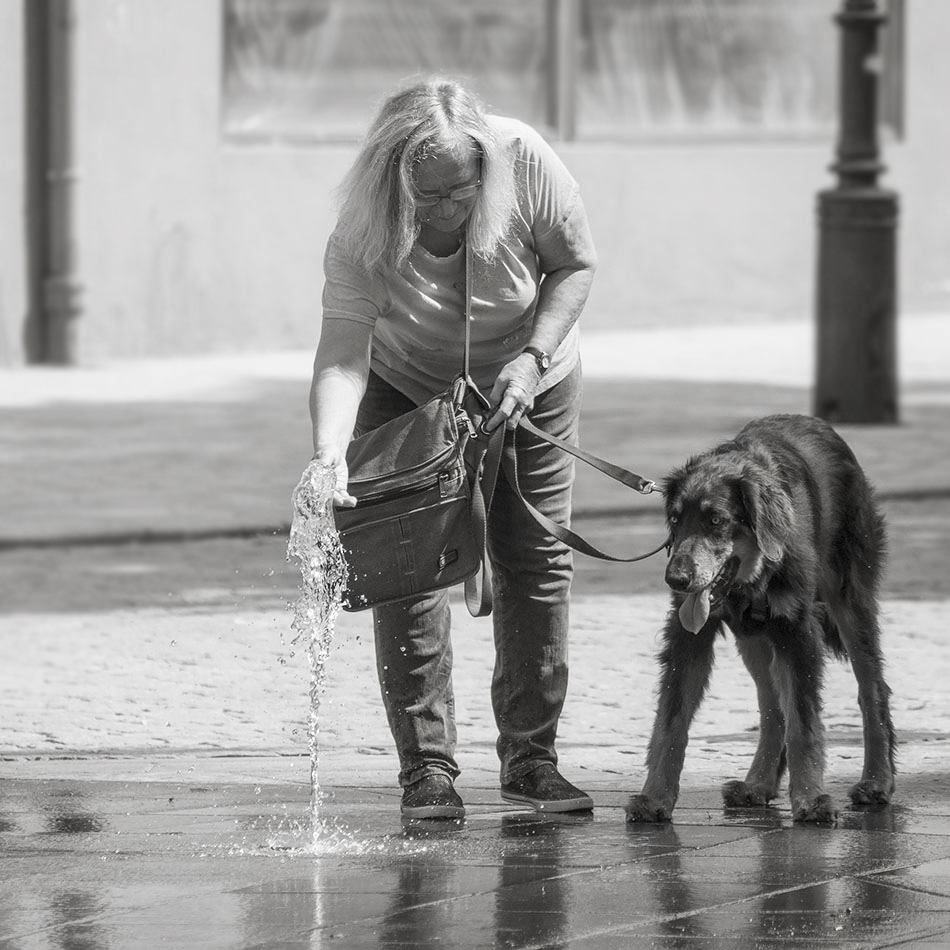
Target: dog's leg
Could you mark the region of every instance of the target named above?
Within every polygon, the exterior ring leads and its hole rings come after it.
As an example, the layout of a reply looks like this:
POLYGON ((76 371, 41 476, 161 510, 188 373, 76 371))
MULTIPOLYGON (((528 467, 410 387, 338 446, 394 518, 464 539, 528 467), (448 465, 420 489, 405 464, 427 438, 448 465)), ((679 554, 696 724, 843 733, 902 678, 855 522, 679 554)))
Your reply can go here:
POLYGON ((773 657, 773 650, 767 638, 760 635, 748 636, 737 634, 736 641, 739 652, 755 683, 759 710, 759 742, 753 761, 744 781, 734 781, 724 784, 722 791, 724 805, 732 807, 765 806, 778 795, 779 786, 786 767, 785 738, 786 724, 779 697, 774 684, 770 668, 773 657))
POLYGON ((845 611, 834 617, 858 685, 858 700, 862 714, 864 738, 864 766, 861 780, 850 789, 849 794, 854 807, 873 807, 889 803, 894 788, 896 737, 889 706, 890 690, 883 675, 883 660, 879 646, 880 636, 875 606, 845 611))
POLYGON ((792 816, 795 821, 818 823, 835 823, 838 813, 831 798, 824 791, 824 731, 821 715, 821 694, 823 677, 824 651, 816 619, 807 611, 799 624, 782 619, 772 619, 771 637, 774 653, 772 671, 786 722, 786 743, 792 816))
POLYGON ((715 636, 719 626, 715 621, 708 623, 698 634, 687 632, 674 613, 668 622, 664 646, 659 657, 661 673, 658 689, 658 706, 647 757, 647 778, 641 793, 631 797, 626 807, 629 822, 669 822, 679 794, 679 782, 684 762, 690 724, 704 696, 713 665, 715 636))

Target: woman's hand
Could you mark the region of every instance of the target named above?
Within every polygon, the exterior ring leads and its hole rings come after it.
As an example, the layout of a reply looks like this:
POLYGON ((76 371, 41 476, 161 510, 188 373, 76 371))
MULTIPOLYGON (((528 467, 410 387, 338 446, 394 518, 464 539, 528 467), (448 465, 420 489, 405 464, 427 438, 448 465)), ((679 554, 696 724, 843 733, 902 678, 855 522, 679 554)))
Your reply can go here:
POLYGON ((503 367, 496 379, 489 398, 494 410, 484 426, 489 432, 504 422, 509 430, 514 430, 519 424, 523 415, 533 407, 535 393, 541 377, 535 358, 531 354, 522 353, 503 367))
POLYGON ((344 455, 336 449, 319 449, 312 458, 336 472, 336 483, 333 493, 333 506, 338 507, 351 508, 357 504, 357 499, 347 491, 348 479, 348 469, 344 455))

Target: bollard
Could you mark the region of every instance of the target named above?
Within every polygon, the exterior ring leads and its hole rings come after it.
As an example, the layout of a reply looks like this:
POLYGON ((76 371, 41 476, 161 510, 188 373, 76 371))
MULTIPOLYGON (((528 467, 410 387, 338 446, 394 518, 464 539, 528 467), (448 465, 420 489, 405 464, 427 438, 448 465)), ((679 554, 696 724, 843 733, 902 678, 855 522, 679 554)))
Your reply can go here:
POLYGON ((832 166, 839 183, 818 195, 819 235, 817 285, 817 361, 813 414, 834 423, 898 423, 896 352, 897 237, 898 199, 894 192, 879 187, 877 179, 882 170, 877 139, 879 55, 878 32, 886 17, 876 10, 876 0, 845 0, 844 9, 836 18, 842 30, 841 50, 840 131, 836 163, 832 166))

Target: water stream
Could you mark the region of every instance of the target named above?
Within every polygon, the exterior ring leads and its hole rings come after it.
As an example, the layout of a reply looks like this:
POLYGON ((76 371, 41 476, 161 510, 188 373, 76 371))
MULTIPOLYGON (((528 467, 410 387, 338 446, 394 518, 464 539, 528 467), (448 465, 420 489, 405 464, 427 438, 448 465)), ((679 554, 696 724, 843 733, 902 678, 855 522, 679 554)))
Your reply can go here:
POLYGON ((308 734, 311 778, 310 823, 312 837, 315 843, 321 831, 321 797, 319 779, 319 714, 321 697, 324 690, 327 662, 346 577, 346 566, 332 514, 332 494, 335 483, 335 471, 313 460, 304 471, 292 495, 293 516, 286 558, 298 559, 301 576, 300 594, 293 606, 294 644, 306 645, 310 677, 308 734))

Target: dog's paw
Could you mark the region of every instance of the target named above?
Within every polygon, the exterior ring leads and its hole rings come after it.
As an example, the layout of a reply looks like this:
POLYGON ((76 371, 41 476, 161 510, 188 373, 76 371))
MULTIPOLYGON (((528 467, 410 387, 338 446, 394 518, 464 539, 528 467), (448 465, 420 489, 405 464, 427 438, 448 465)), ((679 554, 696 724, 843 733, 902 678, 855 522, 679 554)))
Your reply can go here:
POLYGON ((631 796, 625 807, 628 823, 666 823, 672 821, 672 808, 658 802, 642 794, 636 794, 631 796))
POLYGON ((775 797, 775 793, 761 785, 751 785, 739 780, 735 780, 725 783, 722 787, 721 791, 723 802, 726 807, 739 808, 766 806, 775 797))
POLYGON ((890 803, 892 787, 888 788, 876 780, 863 780, 848 790, 853 808, 873 808, 885 806, 890 803))
POLYGON ((830 796, 822 793, 813 800, 793 806, 793 817, 796 822, 816 824, 826 824, 833 825, 837 824, 839 814, 838 810, 830 796))

